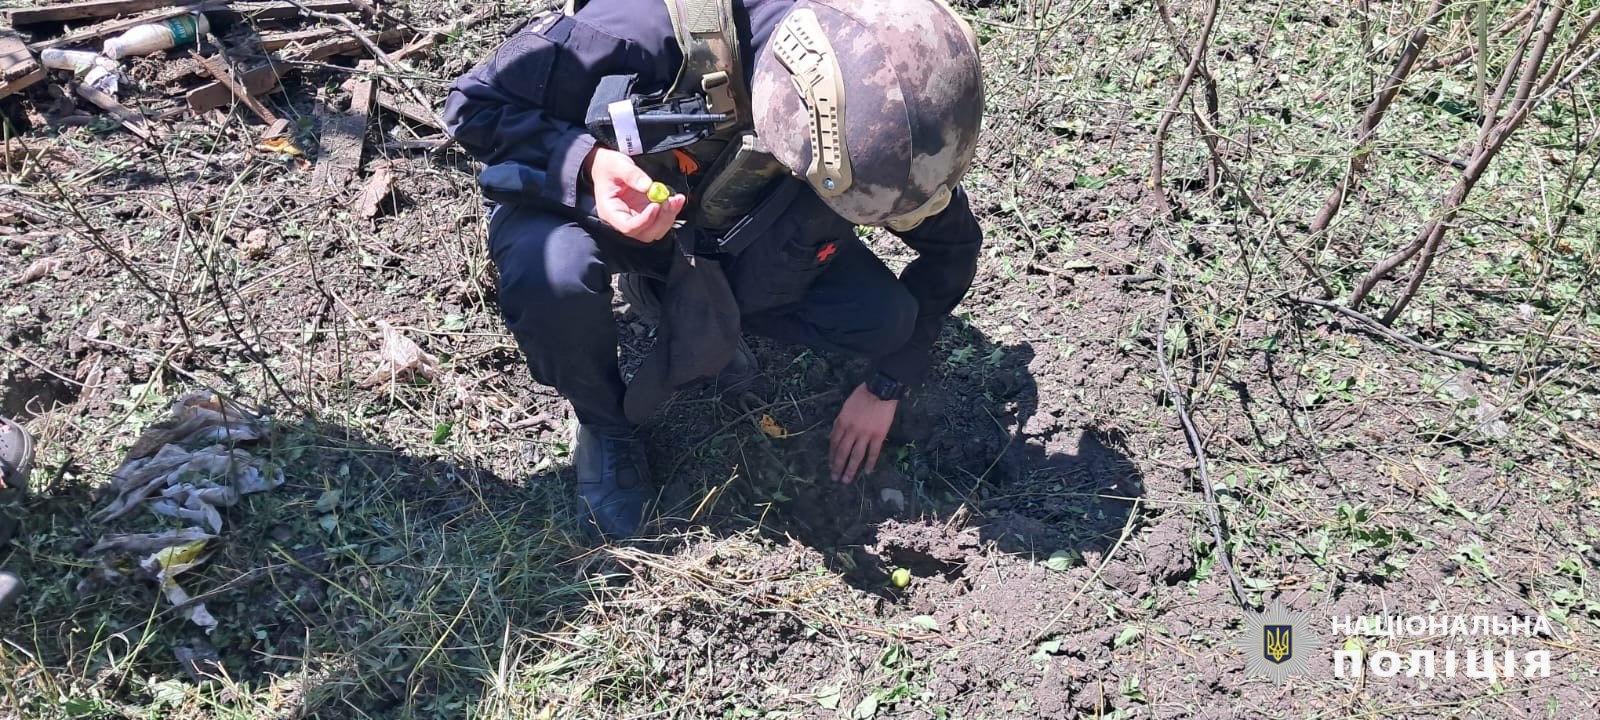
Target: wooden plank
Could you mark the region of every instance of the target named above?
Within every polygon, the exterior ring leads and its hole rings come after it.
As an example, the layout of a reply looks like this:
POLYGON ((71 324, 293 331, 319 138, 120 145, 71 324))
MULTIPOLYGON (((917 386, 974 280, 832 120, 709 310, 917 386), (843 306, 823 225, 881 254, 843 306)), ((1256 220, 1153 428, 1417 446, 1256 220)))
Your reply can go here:
POLYGON ((379 214, 385 201, 390 198, 395 180, 391 162, 387 161, 373 162, 372 173, 362 187, 352 205, 357 217, 370 220, 379 214))
MULTIPOLYGON (((319 62, 339 55, 350 54, 359 51, 365 55, 365 46, 355 37, 345 35, 340 38, 326 41, 309 47, 302 52, 289 53, 285 55, 286 59, 311 62, 319 62)), ((374 45, 396 41, 406 36, 407 30, 394 28, 375 33, 370 33, 366 36, 374 45)))
POLYGON ((399 116, 412 123, 442 131, 444 129, 437 127, 435 113, 419 106, 416 102, 385 88, 380 90, 378 96, 378 103, 380 107, 399 116))
POLYGON ((36 6, 9 10, 7 15, 13 25, 25 25, 52 22, 59 22, 126 15, 178 4, 186 0, 89 0, 85 2, 36 6))
POLYGON ((46 75, 45 71, 17 34, 10 29, 0 28, 0 98, 16 93, 44 79, 46 75))
POLYGON ((322 127, 317 164, 312 180, 312 187, 335 191, 342 191, 358 175, 370 113, 375 94, 374 61, 366 60, 357 65, 358 75, 347 81, 344 86, 351 94, 351 107, 340 114, 322 105, 318 106, 322 127))
MULTIPOLYGON (((301 10, 288 2, 234 2, 232 8, 247 18, 256 21, 289 19, 301 17, 301 10)), ((348 0, 304 0, 301 4, 314 11, 332 13, 349 12, 358 8, 348 0)))
POLYGON ((124 127, 143 140, 150 141, 153 136, 144 116, 120 104, 112 97, 85 83, 76 84, 76 93, 118 119, 124 127))
MULTIPOLYGON (((196 113, 201 113, 230 104, 233 99, 233 92, 220 81, 204 85, 188 92, 185 97, 189 108, 196 113)), ((280 64, 270 63, 242 72, 236 77, 236 81, 252 96, 270 94, 278 89, 280 64)))
POLYGON ((435 151, 451 144, 452 140, 448 138, 436 138, 423 140, 405 141, 387 141, 383 146, 386 150, 397 151, 435 151))
POLYGON ((203 0, 173 7, 155 10, 134 17, 105 22, 48 40, 34 43, 31 47, 41 51, 50 47, 78 46, 98 38, 116 33, 138 25, 161 22, 171 18, 196 12, 219 10, 228 6, 227 0, 203 0))
MULTIPOLYGON (((319 62, 335 56, 360 50, 364 51, 364 46, 356 39, 347 35, 302 49, 293 48, 283 53, 282 59, 241 73, 238 78, 241 85, 253 96, 269 94, 277 89, 280 75, 297 69, 292 65, 288 64, 284 60, 319 62)), ((185 97, 192 112, 201 113, 227 105, 233 100, 233 93, 219 82, 213 82, 190 91, 185 97)), ((395 41, 406 35, 404 29, 392 29, 367 35, 375 43, 395 41)))
POLYGON ((319 42, 340 34, 340 30, 329 27, 322 27, 313 29, 279 33, 265 33, 260 36, 259 43, 262 50, 272 52, 293 45, 319 42))
POLYGON ((265 123, 272 126, 279 119, 244 87, 235 76, 225 57, 220 55, 207 57, 196 51, 191 51, 191 55, 205 68, 207 74, 227 88, 232 96, 245 105, 265 123))
POLYGON ((0 83, 0 99, 21 91, 45 79, 47 75, 46 69, 38 68, 28 74, 0 83))

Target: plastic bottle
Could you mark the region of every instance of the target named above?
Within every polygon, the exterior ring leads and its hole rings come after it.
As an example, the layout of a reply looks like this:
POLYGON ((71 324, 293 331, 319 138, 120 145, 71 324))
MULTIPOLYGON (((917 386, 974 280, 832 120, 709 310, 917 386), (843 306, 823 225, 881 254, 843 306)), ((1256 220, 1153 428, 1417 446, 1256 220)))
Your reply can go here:
POLYGON ((98 53, 80 50, 67 50, 56 48, 49 48, 42 51, 39 56, 40 62, 45 68, 70 71, 80 76, 82 82, 112 96, 117 95, 120 79, 118 74, 119 68, 117 62, 98 53))
POLYGON ((204 14, 191 14, 170 19, 163 22, 136 26, 118 37, 107 40, 103 47, 103 54, 112 59, 148 54, 174 47, 195 42, 199 34, 209 32, 209 24, 204 14))
POLYGON ((99 67, 111 70, 116 70, 118 66, 114 62, 98 53, 82 50, 68 50, 56 48, 48 48, 41 51, 39 56, 40 62, 46 68, 79 72, 84 72, 94 67, 99 67))

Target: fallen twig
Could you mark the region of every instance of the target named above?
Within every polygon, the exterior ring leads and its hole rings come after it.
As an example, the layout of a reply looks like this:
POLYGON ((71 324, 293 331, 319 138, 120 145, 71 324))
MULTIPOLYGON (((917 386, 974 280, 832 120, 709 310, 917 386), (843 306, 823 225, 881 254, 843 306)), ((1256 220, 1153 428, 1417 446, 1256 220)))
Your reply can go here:
POLYGON ((1377 319, 1341 304, 1307 297, 1289 297, 1289 301, 1330 309, 1341 315, 1358 321, 1364 329, 1374 334, 1414 350, 1436 355, 1482 369, 1491 369, 1487 363, 1475 356, 1451 351, 1427 345, 1394 330, 1382 323, 1377 319))
POLYGON ((1192 420, 1186 400, 1175 380, 1166 359, 1166 335, 1172 312, 1176 308, 1171 268, 1164 258, 1157 261, 1165 282, 1165 304, 1160 325, 1156 333, 1156 355, 1159 369, 1168 395, 1172 400, 1190 449, 1196 461, 1195 473, 1204 491, 1209 529, 1217 551, 1218 561, 1228 578, 1231 590, 1242 608, 1252 609, 1231 558, 1227 545, 1214 486, 1209 475, 1208 462, 1202 439, 1192 420))
POLYGON ((711 434, 697 443, 675 460, 667 477, 675 475, 679 467, 691 456, 712 440, 722 435, 737 425, 763 412, 779 405, 791 404, 801 404, 817 401, 838 394, 838 390, 827 390, 796 401, 784 400, 771 402, 749 410, 726 423, 711 434))

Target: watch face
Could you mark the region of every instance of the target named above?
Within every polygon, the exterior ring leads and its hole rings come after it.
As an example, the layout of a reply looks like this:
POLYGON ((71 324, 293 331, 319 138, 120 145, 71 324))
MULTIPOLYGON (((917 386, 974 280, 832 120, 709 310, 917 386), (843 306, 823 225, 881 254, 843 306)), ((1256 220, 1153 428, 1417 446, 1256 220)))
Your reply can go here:
POLYGON ((882 400, 898 400, 903 394, 905 387, 886 377, 878 376, 868 383, 868 390, 882 400))

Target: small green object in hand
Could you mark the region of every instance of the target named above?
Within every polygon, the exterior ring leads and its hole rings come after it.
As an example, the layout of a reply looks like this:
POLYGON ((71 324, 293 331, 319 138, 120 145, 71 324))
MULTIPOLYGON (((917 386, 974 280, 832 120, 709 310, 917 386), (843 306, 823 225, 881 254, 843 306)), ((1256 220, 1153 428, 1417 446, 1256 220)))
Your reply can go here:
POLYGON ((656 203, 664 203, 671 197, 672 193, 669 187, 660 182, 655 182, 650 185, 647 192, 647 196, 650 201, 656 203))
POLYGON ((891 575, 891 581, 894 586, 898 588, 904 588, 908 586, 911 580, 911 574, 909 570, 905 568, 897 568, 891 575))

